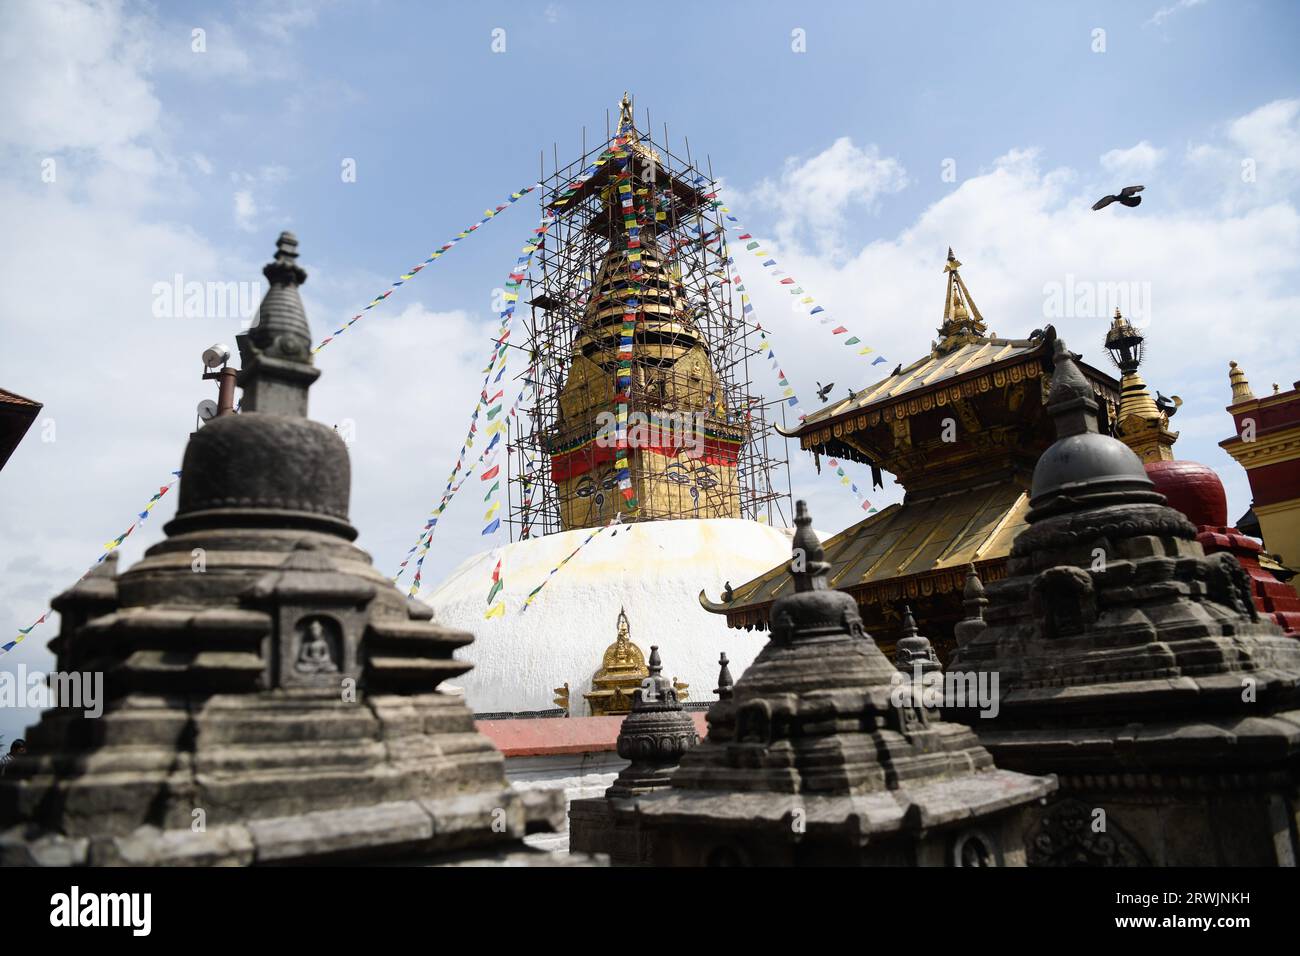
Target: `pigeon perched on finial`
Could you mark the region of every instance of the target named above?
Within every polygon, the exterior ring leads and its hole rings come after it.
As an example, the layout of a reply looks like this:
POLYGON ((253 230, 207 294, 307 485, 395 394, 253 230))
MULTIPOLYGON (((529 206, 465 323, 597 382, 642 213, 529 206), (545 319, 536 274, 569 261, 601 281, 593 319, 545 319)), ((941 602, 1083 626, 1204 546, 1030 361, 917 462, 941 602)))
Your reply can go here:
POLYGON ((1155 402, 1158 409, 1168 417, 1172 418, 1184 401, 1177 395, 1166 397, 1157 390, 1155 402))
POLYGON ((824 386, 817 380, 817 395, 820 402, 826 402, 827 398, 834 386, 833 382, 825 386, 824 386))
POLYGON ((731 602, 734 598, 734 591, 729 581, 727 581, 724 586, 724 590, 722 596, 724 601, 731 602))
POLYGON ((1136 207, 1141 203, 1142 197, 1138 195, 1145 187, 1141 185, 1123 187, 1118 195, 1108 195, 1102 198, 1091 207, 1094 211, 1099 210, 1117 201, 1128 207, 1136 207))

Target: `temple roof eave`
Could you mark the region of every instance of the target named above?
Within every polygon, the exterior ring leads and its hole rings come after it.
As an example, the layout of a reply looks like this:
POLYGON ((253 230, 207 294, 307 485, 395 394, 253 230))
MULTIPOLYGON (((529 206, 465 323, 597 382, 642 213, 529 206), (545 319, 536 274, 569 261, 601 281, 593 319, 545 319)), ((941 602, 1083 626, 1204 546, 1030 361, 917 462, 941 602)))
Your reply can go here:
POLYGON ((959 382, 976 373, 1014 364, 1040 352, 1041 339, 1003 339, 983 338, 945 354, 931 354, 918 359, 902 369, 897 375, 888 376, 851 397, 831 403, 806 416, 799 430, 820 426, 860 412, 878 410, 954 382, 959 382), (991 346, 995 351, 983 352, 991 346))
MULTIPOLYGON (((901 588, 901 593, 909 593, 911 584, 943 577, 940 589, 961 586, 967 564, 984 567, 1001 562, 1010 552, 1012 541, 1026 523, 1028 496, 1021 485, 1008 479, 954 494, 890 505, 824 541, 824 551, 832 565, 830 576, 832 585, 859 598, 867 591, 886 586, 901 588)), ((701 593, 701 605, 711 613, 726 614, 730 627, 745 627, 778 597, 788 582, 786 562, 735 588, 733 601, 716 603, 701 593)))
MULTIPOLYGON (((786 438, 799 438, 805 450, 817 450, 810 437, 816 432, 840 426, 863 414, 879 414, 904 403, 913 402, 986 375, 1004 373, 1014 368, 1033 365, 1031 376, 1037 377, 1043 355, 1038 347, 1041 343, 1037 340, 989 340, 988 344, 1006 344, 1018 347, 1029 345, 1034 346, 980 364, 964 368, 958 373, 931 380, 920 385, 880 397, 873 397, 871 388, 851 399, 842 399, 809 415, 795 428, 780 433, 786 438)), ((1119 382, 1105 372, 1083 362, 1077 362, 1089 379, 1118 394, 1119 382)), ((935 361, 933 357, 921 360, 891 378, 901 378, 919 366, 935 361)))

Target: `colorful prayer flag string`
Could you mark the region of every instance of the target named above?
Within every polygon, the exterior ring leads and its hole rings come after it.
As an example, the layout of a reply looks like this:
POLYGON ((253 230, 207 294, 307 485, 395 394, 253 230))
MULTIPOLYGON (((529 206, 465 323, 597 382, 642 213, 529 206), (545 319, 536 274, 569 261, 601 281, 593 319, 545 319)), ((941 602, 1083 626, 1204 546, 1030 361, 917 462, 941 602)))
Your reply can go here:
POLYGON ((502 592, 504 585, 501 575, 502 558, 498 557, 491 579, 491 584, 487 598, 488 607, 484 614, 485 620, 503 616, 505 611, 504 600, 494 602, 502 592))
MULTIPOLYGON (((631 151, 625 147, 614 156, 618 169, 615 179, 627 237, 626 254, 630 273, 629 290, 631 294, 625 302, 617 356, 616 387, 615 476, 627 511, 635 510, 638 504, 630 473, 627 433, 631 384, 634 335, 640 311, 641 247, 639 235, 644 208, 635 205, 630 164, 631 151)), ((627 134, 626 125, 619 134, 627 134)))
MULTIPOLYGON (((621 523, 621 513, 616 515, 609 523, 596 529, 590 534, 568 555, 549 571, 545 579, 528 594, 520 610, 521 614, 525 612, 541 592, 559 571, 596 537, 605 531, 621 523)), ((614 536, 618 533, 615 529, 614 536)))
MULTIPOLYGON (((819 324, 832 325, 834 321, 830 315, 804 287, 778 267, 777 261, 749 231, 745 229, 738 219, 727 206, 717 203, 717 210, 723 214, 728 229, 736 231, 738 241, 744 243, 744 250, 756 256, 765 270, 790 294, 797 297, 796 302, 800 307, 807 307, 808 317, 819 316, 819 324)), ((860 346, 857 355, 866 356, 876 351, 870 346, 864 345, 859 337, 851 333, 847 327, 837 323, 830 331, 833 336, 845 336, 841 341, 844 346, 860 346)), ((870 361, 873 367, 888 362, 883 355, 878 354, 870 361)))
MULTIPOLYGON (((756 321, 754 325, 760 336, 760 350, 777 376, 779 385, 782 389, 782 400, 794 409, 801 422, 805 416, 800 408, 798 396, 775 356, 775 352, 768 337, 769 333, 756 321)), ((876 513, 878 509, 874 507, 836 459, 829 459, 829 465, 836 469, 835 473, 842 485, 850 489, 857 499, 862 510, 869 514, 876 513)), ((738 273, 733 273, 733 280, 742 295, 742 303, 746 302, 743 283, 738 273)), ((751 310, 745 313, 746 322, 751 314, 751 310)))
POLYGON ((485 216, 459 233, 393 282, 388 290, 375 297, 370 303, 329 336, 322 340, 311 352, 315 354, 357 322, 368 311, 375 307, 394 293, 398 287, 411 279, 428 265, 447 253, 457 244, 525 195, 540 187, 539 182, 511 194, 507 201, 490 210, 485 210, 485 216))
MULTIPOLYGON (((174 471, 170 482, 160 488, 148 501, 142 511, 137 514, 136 518, 124 532, 105 544, 103 552, 89 569, 78 579, 78 583, 83 580, 116 549, 142 524, 146 521, 157 502, 173 487, 181 475, 181 471, 174 471)), ((48 608, 39 618, 26 628, 19 628, 15 639, 0 646, 0 654, 5 654, 24 641, 31 631, 46 621, 50 612, 48 608)))

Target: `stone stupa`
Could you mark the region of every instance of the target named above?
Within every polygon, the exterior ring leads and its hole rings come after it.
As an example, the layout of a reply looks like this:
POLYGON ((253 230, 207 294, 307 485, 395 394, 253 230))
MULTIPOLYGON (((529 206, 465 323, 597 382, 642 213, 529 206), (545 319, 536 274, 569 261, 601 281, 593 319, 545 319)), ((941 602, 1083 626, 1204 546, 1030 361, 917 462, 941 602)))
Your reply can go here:
POLYGON ((629 807, 636 797, 671 786, 672 773, 687 750, 699 742, 694 720, 684 710, 679 688, 663 675, 659 648, 651 646, 648 675, 633 695, 631 709, 622 722, 616 744, 618 755, 629 762, 602 797, 572 801, 570 808, 570 850, 608 854, 613 864, 636 864, 645 862, 653 855, 628 814, 615 814, 616 807, 629 807))
POLYGON ((30 753, 14 762, 0 783, 0 862, 51 865, 355 862, 527 862, 545 857, 523 846, 524 834, 563 826, 562 793, 513 791, 506 783, 501 754, 476 730, 464 699, 437 691, 440 683, 470 669, 452 654, 472 642, 471 635, 434 624, 428 608, 402 595, 357 546, 348 518, 350 471, 347 448, 335 431, 306 417, 308 389, 318 376, 298 287, 305 279, 292 234, 281 234, 258 324, 240 337, 242 412, 221 414, 192 435, 186 448, 176 516, 139 563, 119 575, 111 561, 55 600, 62 627, 54 643, 60 671, 103 671, 108 704, 97 721, 67 709, 49 710, 27 736, 30 753))
POLYGON ((1120 441, 1099 432, 1096 401, 1072 354, 1058 338, 1049 407, 1059 436, 1034 469, 1027 529, 1015 539, 1006 578, 986 585, 970 576, 953 668, 1000 675, 1001 705, 995 718, 969 720, 999 766, 1027 773, 1056 773, 1061 785, 1056 800, 1031 809, 1032 826, 1026 834, 1030 865, 1296 865, 1297 792, 1300 781, 1300 644, 1260 615, 1252 599, 1250 579, 1234 555, 1203 553, 1196 527, 1157 493, 1139 457, 1120 441))
POLYGON ((636 828, 655 865, 1015 865, 1024 863, 1023 811, 1055 788, 1054 780, 1000 770, 969 728, 946 721, 924 700, 894 699, 903 677, 864 630, 854 598, 827 585, 827 564, 804 503, 798 501, 791 573, 796 589, 774 603, 770 641, 731 689, 708 713, 709 736, 684 754, 669 787, 642 794, 627 808, 615 808, 615 816, 636 828))

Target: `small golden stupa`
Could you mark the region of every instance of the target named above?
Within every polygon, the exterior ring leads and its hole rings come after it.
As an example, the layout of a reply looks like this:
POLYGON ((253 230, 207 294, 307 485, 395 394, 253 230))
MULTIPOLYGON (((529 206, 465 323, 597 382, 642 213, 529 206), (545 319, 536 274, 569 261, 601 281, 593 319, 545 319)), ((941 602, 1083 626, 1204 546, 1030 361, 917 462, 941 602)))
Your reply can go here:
MULTIPOLYGON (((630 712, 634 694, 650 674, 642 650, 630 640, 630 629, 625 610, 621 608, 618 619, 616 640, 604 650, 601 666, 592 679, 592 691, 585 694, 592 716, 609 716, 624 715, 630 712)), ((674 679, 673 683, 680 701, 687 698, 686 690, 689 685, 674 679)))

